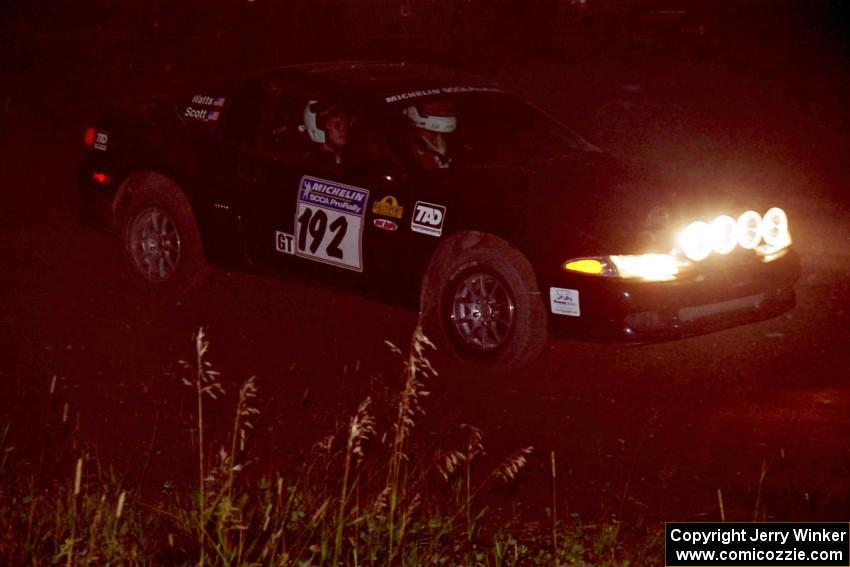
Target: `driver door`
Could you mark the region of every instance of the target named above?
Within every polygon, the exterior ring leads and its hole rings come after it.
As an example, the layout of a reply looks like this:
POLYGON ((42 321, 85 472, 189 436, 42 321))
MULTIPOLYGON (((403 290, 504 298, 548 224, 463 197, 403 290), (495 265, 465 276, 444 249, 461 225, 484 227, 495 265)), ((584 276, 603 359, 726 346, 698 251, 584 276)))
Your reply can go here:
POLYGON ((393 258, 402 257, 407 233, 401 229, 404 212, 404 177, 388 156, 376 134, 357 117, 349 141, 348 161, 340 164, 328 159, 303 130, 304 106, 318 97, 308 94, 291 94, 271 88, 257 148, 247 148, 240 157, 239 175, 249 256, 254 262, 280 272, 295 273, 346 287, 362 288, 394 264, 393 258))

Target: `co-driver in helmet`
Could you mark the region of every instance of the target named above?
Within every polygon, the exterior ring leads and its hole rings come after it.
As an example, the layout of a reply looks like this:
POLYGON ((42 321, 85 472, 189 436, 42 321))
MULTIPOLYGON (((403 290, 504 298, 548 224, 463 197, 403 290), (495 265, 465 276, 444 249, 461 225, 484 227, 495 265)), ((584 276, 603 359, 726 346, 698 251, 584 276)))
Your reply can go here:
POLYGON ((414 152, 420 164, 426 169, 440 169, 450 167, 452 160, 449 151, 447 135, 455 131, 457 124, 457 118, 455 114, 454 106, 450 101, 436 100, 412 105, 404 109, 404 113, 415 128, 414 145, 414 152))

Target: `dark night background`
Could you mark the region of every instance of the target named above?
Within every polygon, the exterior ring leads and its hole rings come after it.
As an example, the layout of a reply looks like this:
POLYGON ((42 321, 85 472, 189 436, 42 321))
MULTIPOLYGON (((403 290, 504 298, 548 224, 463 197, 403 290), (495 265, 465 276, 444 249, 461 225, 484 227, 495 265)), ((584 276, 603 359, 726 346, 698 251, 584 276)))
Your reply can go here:
POLYGON ((496 77, 617 156, 645 161, 672 174, 735 191, 769 192, 787 209, 803 266, 796 309, 777 319, 692 339, 629 349, 555 341, 534 368, 514 378, 471 377, 440 358, 441 376, 432 388, 427 425, 435 430, 464 421, 483 427, 492 460, 529 443, 540 449, 525 486, 512 496, 539 510, 547 500, 545 460, 554 449, 565 469, 562 491, 571 509, 591 517, 613 514, 659 520, 717 519, 716 490, 724 489, 729 519, 751 519, 757 489, 767 519, 846 520, 850 509, 850 221, 850 3, 841 1, 741 0, 588 0, 272 0, 138 1, 34 0, 0 5, 0 177, 2 184, 0 215, 0 417, 20 439, 41 428, 26 417, 41 408, 51 375, 59 375, 61 396, 80 417, 82 437, 121 466, 132 469, 155 429, 169 436, 138 483, 154 486, 181 474, 181 448, 189 442, 190 409, 174 372, 175 360, 189 356, 192 328, 209 326, 215 363, 233 383, 256 372, 266 403, 258 457, 289 464, 334 422, 333 412, 350 411, 370 388, 394 383, 393 357, 382 348, 384 338, 405 345, 416 315, 332 291, 219 270, 208 288, 179 305, 150 307, 121 276, 117 242, 80 227, 75 219, 74 171, 84 128, 102 102, 171 91, 202 76, 290 63, 334 59, 421 60, 496 77), (763 491, 758 482, 762 462, 770 465, 763 491))

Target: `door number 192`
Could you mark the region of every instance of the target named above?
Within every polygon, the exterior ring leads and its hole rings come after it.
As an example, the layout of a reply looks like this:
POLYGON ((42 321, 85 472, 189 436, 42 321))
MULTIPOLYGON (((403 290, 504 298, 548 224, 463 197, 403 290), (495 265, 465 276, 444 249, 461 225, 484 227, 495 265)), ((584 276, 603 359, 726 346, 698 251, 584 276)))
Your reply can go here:
POLYGON ((343 259, 343 251, 339 246, 346 234, 348 226, 348 222, 344 216, 339 216, 329 224, 327 215, 322 209, 313 210, 307 206, 298 218, 298 250, 302 252, 308 247, 311 254, 315 254, 321 246, 328 228, 333 235, 325 250, 325 254, 332 258, 343 259), (308 246, 308 236, 310 241, 308 246))

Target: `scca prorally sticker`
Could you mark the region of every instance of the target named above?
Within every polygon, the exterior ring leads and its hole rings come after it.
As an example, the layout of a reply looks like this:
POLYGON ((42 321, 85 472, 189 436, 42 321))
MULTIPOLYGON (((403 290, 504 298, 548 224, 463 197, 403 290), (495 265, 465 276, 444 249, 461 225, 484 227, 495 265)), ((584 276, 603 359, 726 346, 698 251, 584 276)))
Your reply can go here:
POLYGON ((108 146, 109 134, 107 131, 97 130, 95 140, 93 146, 96 150, 106 151, 108 146))
POLYGON ((578 290, 562 288, 550 287, 550 306, 552 313, 561 315, 574 316, 580 316, 580 311, 579 294, 578 290))
POLYGON ((226 101, 226 97, 218 97, 203 95, 194 95, 191 102, 197 105, 207 106, 222 107, 226 101))
POLYGON ((275 231, 275 247, 277 252, 292 255, 295 253, 294 248, 294 236, 290 234, 279 231, 275 231))
POLYGON ((404 206, 400 206, 396 198, 392 195, 388 195, 379 200, 374 201, 372 209, 372 213, 378 215, 401 219, 403 215, 404 206))
POLYGON ((295 220, 296 234, 295 255, 355 271, 362 271, 362 243, 363 221, 369 196, 368 190, 308 176, 303 176, 300 182, 295 220))
POLYGON ((217 121, 220 117, 220 111, 214 110, 195 108, 190 106, 185 109, 184 117, 204 122, 217 121))
POLYGON ((446 207, 441 205, 418 201, 415 205, 413 215, 411 221, 411 230, 416 232, 438 237, 441 236, 446 214, 446 207))

